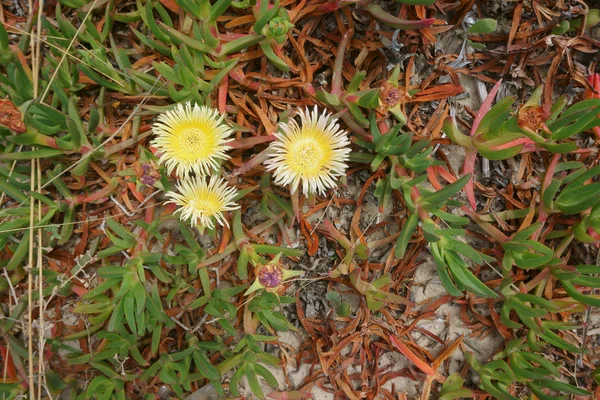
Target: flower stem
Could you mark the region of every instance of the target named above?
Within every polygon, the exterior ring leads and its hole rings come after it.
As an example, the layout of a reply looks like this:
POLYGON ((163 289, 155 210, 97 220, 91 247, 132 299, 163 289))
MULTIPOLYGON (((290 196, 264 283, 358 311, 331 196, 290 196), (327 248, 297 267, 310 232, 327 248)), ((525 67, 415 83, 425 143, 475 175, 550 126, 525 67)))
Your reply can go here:
MULTIPOLYGON (((295 219, 299 224, 300 222, 300 216, 299 195, 299 191, 297 188, 295 191, 290 193, 290 196, 292 204, 292 208, 294 213, 295 219)), ((294 224, 294 219, 291 219, 290 226, 290 227, 294 224)))
POLYGON ((332 81, 331 94, 335 95, 339 95, 343 93, 342 86, 343 64, 345 51, 349 38, 353 34, 353 30, 348 30, 344 35, 341 40, 339 44, 333 69, 332 81))
POLYGON ((237 209, 233 211, 232 227, 232 231, 238 247, 240 247, 243 242, 248 242, 248 239, 245 234, 243 230, 241 219, 241 209, 237 209))
POLYGON ((385 11, 378 5, 374 3, 370 3, 365 6, 365 10, 367 11, 374 17, 385 24, 389 26, 397 29, 408 30, 416 30, 429 27, 435 22, 435 18, 431 18, 417 21, 407 20, 401 19, 390 14, 385 11))

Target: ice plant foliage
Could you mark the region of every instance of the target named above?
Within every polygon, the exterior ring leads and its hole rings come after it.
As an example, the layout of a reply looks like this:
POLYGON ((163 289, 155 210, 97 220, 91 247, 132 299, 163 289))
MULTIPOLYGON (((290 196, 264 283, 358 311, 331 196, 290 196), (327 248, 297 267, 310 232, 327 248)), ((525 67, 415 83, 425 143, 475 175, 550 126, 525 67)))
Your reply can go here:
POLYGON ((188 102, 184 104, 177 104, 175 108, 160 115, 152 130, 156 136, 152 144, 160 154, 159 163, 165 165, 169 174, 175 169, 177 176, 185 176, 193 172, 199 175, 208 175, 210 171, 218 169, 220 161, 227 158, 226 152, 230 147, 226 144, 231 140, 227 138, 234 132, 223 121, 223 116, 219 114, 217 110, 205 106, 201 106, 188 102))
POLYGON ((274 135, 278 138, 271 144, 271 157, 265 162, 268 170, 273 172, 275 183, 282 186, 290 185, 291 192, 295 193, 301 185, 303 193, 308 194, 318 193, 323 195, 327 190, 336 186, 335 179, 345 174, 350 151, 347 132, 341 130, 335 119, 326 111, 320 114, 316 105, 311 114, 308 108, 299 110, 300 124, 293 119, 286 123, 280 124, 280 130, 274 135))
POLYGON ((195 227, 214 229, 214 219, 220 226, 230 226, 222 213, 236 209, 240 207, 234 200, 237 193, 236 189, 232 187, 228 187, 227 182, 221 179, 216 176, 212 176, 209 181, 203 177, 195 176, 197 177, 185 177, 177 186, 177 192, 169 192, 165 195, 171 199, 166 203, 173 203, 180 207, 175 213, 180 213, 181 220, 188 221, 195 227))
MULTIPOLYGON (((464 39, 457 65, 468 51, 472 60, 483 60, 515 41, 487 40, 506 10, 472 4, 451 16, 440 12, 450 1, 422 0, 232 0, 120 1, 60 0, 60 11, 39 7, 37 34, 21 36, 22 19, 9 13, 0 27, 0 297, 16 300, 2 309, 0 352, 0 400, 58 395, 79 400, 136 398, 132 388, 151 396, 166 391, 176 398, 188 398, 198 386, 207 386, 220 398, 241 398, 240 386, 255 399, 294 399, 315 397, 303 389, 295 390, 269 372, 286 368, 287 360, 278 356, 279 334, 290 330, 319 339, 334 330, 338 350, 353 342, 353 353, 303 346, 300 355, 310 366, 309 379, 344 391, 336 397, 355 398, 382 391, 383 379, 355 379, 384 373, 376 363, 363 363, 352 354, 398 351, 413 365, 420 398, 600 399, 600 367, 596 367, 592 325, 600 303, 600 255, 593 261, 600 239, 600 70, 590 59, 599 46, 590 27, 600 21, 600 11, 566 2, 537 2, 513 9, 511 27, 539 25, 539 14, 570 13, 555 26, 526 30, 527 43, 549 43, 540 59, 535 46, 519 46, 519 74, 512 77, 516 95, 495 99, 500 83, 492 89, 465 134, 466 114, 453 111, 451 97, 469 90, 457 78, 414 80, 430 71, 419 61, 397 66, 388 74, 381 70, 379 37, 362 33, 361 26, 384 26, 413 31, 391 37, 392 53, 405 53, 458 35, 464 39), (461 318, 474 334, 489 333, 504 338, 484 361, 465 350, 460 374, 449 375, 443 365, 461 349, 466 332, 434 355, 416 343, 411 321, 389 321, 387 315, 412 313, 413 264, 427 252, 435 262, 435 277, 446 289, 445 303, 461 308, 461 318), (451 140, 465 149, 465 172, 457 175, 434 142, 442 126, 451 140), (334 311, 324 319, 311 319, 316 281, 329 277, 329 285, 320 287, 334 311), (346 176, 357 184, 359 193, 339 193, 339 203, 316 198, 317 192, 331 194, 346 176), (363 205, 375 196, 382 217, 390 209, 395 214, 365 227, 363 205), (473 185, 477 157, 495 161, 495 176, 473 185), (338 229, 329 210, 341 204, 353 220, 338 229), (65 301, 70 313, 87 322, 55 330, 49 324, 66 318, 65 301), (294 265, 314 261, 334 249, 324 268, 306 270, 294 265), (531 93, 529 82, 539 68, 546 72, 542 86, 531 93), (357 325, 367 326, 374 339, 355 343, 357 325), (132 102, 158 112, 154 127, 132 102), (282 96, 302 106, 280 114, 282 96), (78 279, 60 265, 71 261, 78 259, 78 279), (190 225, 201 231, 210 230, 211 250, 190 225), (386 252, 385 271, 368 264, 386 252), (101 227, 87 227, 88 214, 102 217, 101 227), (239 184, 221 178, 233 164, 239 184), (155 190, 166 191, 169 208, 158 203, 155 190), (321 209, 322 218, 303 212, 301 193, 312 212, 321 209), (288 197, 273 189, 275 179, 290 192, 288 197), (256 167, 267 160, 271 172, 260 175, 256 167), (350 290, 359 301, 349 305, 344 295, 350 290), (277 138, 269 120, 280 116, 277 138), (503 195, 490 209, 489 193, 503 195), (479 306, 469 314, 464 299, 479 306), (73 346, 69 343, 87 338, 88 345, 73 346), (225 111, 237 114, 234 127, 225 111), (85 46, 70 46, 76 36, 85 46), (478 230, 476 243, 467 238, 478 230), (216 111, 204 106, 210 98, 216 111), (177 228, 164 224, 176 218, 177 228), (468 9, 479 6, 475 17, 468 9)), ((460 72, 475 76, 478 69, 468 62, 460 72)), ((492 67, 485 80, 498 79, 502 71, 492 67)), ((402 58, 386 53, 393 64, 402 58)))

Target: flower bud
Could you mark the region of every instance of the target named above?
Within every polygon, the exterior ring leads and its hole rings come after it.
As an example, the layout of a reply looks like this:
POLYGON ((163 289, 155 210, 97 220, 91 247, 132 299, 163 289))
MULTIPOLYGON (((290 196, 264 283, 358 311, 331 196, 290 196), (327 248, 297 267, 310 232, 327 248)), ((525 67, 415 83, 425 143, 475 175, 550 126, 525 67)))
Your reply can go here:
POLYGON ((256 279, 249 289, 245 292, 245 296, 258 290, 263 289, 276 294, 281 292, 284 288, 284 281, 293 277, 299 276, 305 273, 302 271, 294 271, 283 268, 279 260, 282 254, 278 254, 270 263, 257 265, 255 271, 256 279))
POLYGON ((287 38, 287 32, 295 26, 286 18, 284 17, 275 17, 263 28, 262 33, 264 35, 269 39, 272 39, 279 45, 283 44, 287 38))
POLYGON ((134 171, 137 178, 141 183, 147 186, 153 186, 161 177, 158 167, 154 161, 148 161, 146 162, 138 162, 133 165, 134 171))
POLYGON ((268 264, 263 266, 259 269, 258 279, 261 285, 268 289, 277 287, 282 283, 283 277, 283 273, 281 268, 278 265, 268 264))

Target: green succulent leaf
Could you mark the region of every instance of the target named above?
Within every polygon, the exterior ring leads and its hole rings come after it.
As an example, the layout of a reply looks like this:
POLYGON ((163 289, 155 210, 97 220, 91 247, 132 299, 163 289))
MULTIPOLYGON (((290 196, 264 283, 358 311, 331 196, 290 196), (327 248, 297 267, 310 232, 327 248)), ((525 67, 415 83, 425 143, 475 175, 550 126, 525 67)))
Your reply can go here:
POLYGON ((467 31, 468 33, 473 34, 485 34, 493 32, 496 29, 497 23, 496 19, 488 18, 476 21, 467 31))
POLYGON ((568 215, 576 214, 591 208, 599 202, 600 202, 600 183, 593 183, 586 185, 572 188, 568 187, 562 191, 556 199, 554 203, 559 210, 568 215))
POLYGON ((458 193, 467 183, 471 179, 471 175, 467 174, 462 177, 455 182, 446 186, 440 190, 423 195, 421 199, 421 204, 428 206, 433 207, 439 208, 439 205, 444 203, 452 196, 458 193))

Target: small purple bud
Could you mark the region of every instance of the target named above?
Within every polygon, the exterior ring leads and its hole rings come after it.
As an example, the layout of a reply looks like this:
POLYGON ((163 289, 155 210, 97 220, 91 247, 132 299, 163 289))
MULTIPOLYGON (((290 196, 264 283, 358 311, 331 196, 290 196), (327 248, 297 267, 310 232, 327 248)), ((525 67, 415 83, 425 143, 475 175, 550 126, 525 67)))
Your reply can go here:
POLYGON ((137 163, 134 168, 136 175, 141 183, 148 186, 153 186, 160 178, 160 174, 157 165, 152 161, 148 161, 150 162, 137 163))

